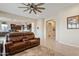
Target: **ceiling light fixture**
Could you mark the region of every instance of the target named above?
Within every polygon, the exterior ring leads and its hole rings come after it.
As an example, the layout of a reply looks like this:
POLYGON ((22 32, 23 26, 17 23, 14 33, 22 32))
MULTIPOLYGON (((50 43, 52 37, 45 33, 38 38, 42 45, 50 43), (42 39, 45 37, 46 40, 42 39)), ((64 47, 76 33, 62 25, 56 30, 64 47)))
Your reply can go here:
POLYGON ((43 7, 39 7, 41 6, 45 3, 36 3, 38 4, 34 3, 26 3, 28 4, 23 3, 21 4, 25 6, 23 7, 18 7, 20 8, 24 8, 25 9, 24 12, 29 11, 29 13, 34 12, 34 14, 37 14, 37 12, 40 12, 41 14, 42 10, 46 9, 43 7))

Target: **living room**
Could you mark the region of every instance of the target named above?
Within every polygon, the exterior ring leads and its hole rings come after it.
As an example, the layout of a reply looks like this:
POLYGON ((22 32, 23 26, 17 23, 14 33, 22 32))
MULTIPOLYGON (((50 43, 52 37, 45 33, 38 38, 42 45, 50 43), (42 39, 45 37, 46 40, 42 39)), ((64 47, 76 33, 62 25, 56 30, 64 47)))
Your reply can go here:
POLYGON ((67 21, 68 16, 69 18, 76 17, 78 18, 79 16, 78 17, 79 11, 79 4, 71 3, 73 4, 69 3, 65 4, 66 3, 60 3, 62 4, 57 3, 53 4, 55 3, 40 3, 42 4, 38 3, 36 4, 34 3, 32 4, 33 3, 28 4, 30 3, 0 3, 0 41, 2 42, 1 45, 2 49, 0 50, 2 50, 2 54, 0 55, 4 55, 3 56, 7 54, 11 55, 14 56, 54 56, 58 55, 61 56, 66 55, 64 56, 69 55, 67 56, 72 55, 79 55, 79 51, 78 48, 79 50, 78 46, 79 44, 78 37, 79 39, 78 32, 79 32, 77 27, 76 29, 76 26, 71 28, 72 27, 67 27, 68 24, 67 21), (16 39, 16 38, 20 39, 20 36, 24 41, 24 43, 27 42, 27 45, 23 46, 25 45, 18 45, 22 47, 18 47, 17 48, 16 41, 13 47, 11 43, 4 42, 7 41, 7 37, 9 41, 10 38, 11 40, 11 41, 16 39), (30 9, 31 7, 31 9, 35 8, 36 11, 24 11, 26 6, 26 5, 30 5, 31 4, 30 9), (37 5, 38 4, 40 6, 40 10, 37 11, 36 7, 34 5, 37 5), (27 46, 31 46, 28 48, 23 48, 26 47, 27 46), (28 39, 29 38, 31 38, 31 41, 30 39, 28 40, 30 41, 24 39, 28 39), (24 49, 22 49, 19 53, 19 49, 21 49, 22 48, 24 49), (29 45, 28 41, 29 42, 31 43, 29 45), (16 45, 16 49, 15 47, 16 45), (7 53, 6 52, 7 49, 7 53), (16 50, 18 51, 15 51, 16 50), (64 52, 66 53, 63 53, 64 52))

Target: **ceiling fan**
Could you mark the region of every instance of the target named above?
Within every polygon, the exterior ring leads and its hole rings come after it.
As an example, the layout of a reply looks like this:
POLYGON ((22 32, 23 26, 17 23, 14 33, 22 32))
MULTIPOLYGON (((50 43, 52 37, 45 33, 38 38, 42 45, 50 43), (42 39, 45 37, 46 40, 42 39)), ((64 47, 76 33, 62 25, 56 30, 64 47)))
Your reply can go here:
POLYGON ((18 7, 20 8, 24 8, 25 9, 24 12, 29 11, 29 13, 34 12, 36 15, 38 11, 39 12, 40 12, 41 14, 42 10, 46 9, 44 7, 40 7, 45 3, 36 3, 38 4, 34 3, 26 3, 28 4, 22 3, 24 6, 22 7, 18 7))

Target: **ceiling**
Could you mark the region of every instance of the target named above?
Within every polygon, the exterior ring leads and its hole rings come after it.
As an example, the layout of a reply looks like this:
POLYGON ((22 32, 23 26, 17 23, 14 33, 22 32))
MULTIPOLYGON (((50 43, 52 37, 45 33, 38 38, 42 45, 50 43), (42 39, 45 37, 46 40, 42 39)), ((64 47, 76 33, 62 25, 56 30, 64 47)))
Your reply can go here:
POLYGON ((77 4, 73 4, 63 3, 64 4, 60 3, 59 4, 57 3, 47 3, 43 5, 46 9, 42 11, 44 12, 36 14, 32 13, 30 14, 27 12, 23 12, 24 9, 21 9, 17 7, 23 6, 25 6, 19 3, 0 3, 0 10, 3 11, 14 14, 21 16, 23 16, 33 18, 39 19, 40 18, 47 18, 54 17, 60 12, 72 6, 76 5, 77 4))

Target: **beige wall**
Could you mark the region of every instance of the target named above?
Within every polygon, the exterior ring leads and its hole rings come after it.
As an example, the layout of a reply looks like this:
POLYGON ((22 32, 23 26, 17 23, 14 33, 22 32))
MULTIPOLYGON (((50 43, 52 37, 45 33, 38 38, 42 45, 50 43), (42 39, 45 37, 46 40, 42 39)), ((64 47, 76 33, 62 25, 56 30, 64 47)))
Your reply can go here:
MULTIPOLYGON (((62 43, 62 44, 72 46, 79 47, 79 29, 67 29, 67 17, 72 16, 79 15, 79 5, 74 5, 74 6, 67 8, 66 8, 55 16, 54 18, 45 19, 44 22, 44 41, 43 39, 44 43, 44 46, 49 47, 45 42, 46 42, 46 21, 51 19, 54 20, 52 19, 56 20, 56 41, 62 43)), ((52 40, 52 42, 53 42, 53 41, 52 40)), ((52 48, 52 47, 51 46, 51 48, 52 48)), ((61 51, 62 51, 62 50, 61 49, 61 51)))
POLYGON ((57 23, 55 24, 57 24, 56 29, 57 27, 56 32, 57 36, 56 34, 56 40, 61 43, 68 45, 75 46, 79 47, 79 29, 67 29, 67 17, 72 16, 79 15, 79 5, 74 5, 76 6, 71 6, 73 7, 68 8, 61 12, 57 15, 56 20, 57 23))
POLYGON ((39 37, 40 37, 40 40, 42 46, 44 42, 44 19, 38 19, 36 23, 36 36, 39 37), (39 28, 40 29, 37 28, 38 26, 39 28))

